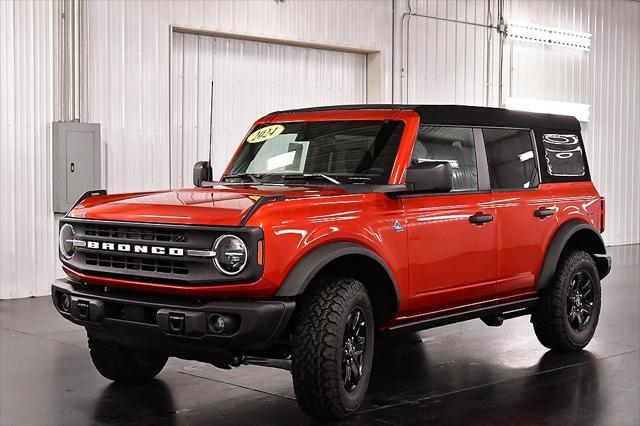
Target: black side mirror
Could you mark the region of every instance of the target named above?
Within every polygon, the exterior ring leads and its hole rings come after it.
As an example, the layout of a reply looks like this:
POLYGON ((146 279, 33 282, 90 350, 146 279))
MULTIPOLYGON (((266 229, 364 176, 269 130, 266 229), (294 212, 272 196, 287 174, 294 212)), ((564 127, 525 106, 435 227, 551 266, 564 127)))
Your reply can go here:
POLYGON ((195 164, 193 171, 193 182, 196 187, 201 187, 203 182, 212 180, 212 169, 208 161, 200 161, 195 164))
POLYGON ((411 192, 450 192, 453 184, 453 174, 451 164, 446 161, 430 161, 411 165, 406 172, 406 179, 407 190, 411 192))

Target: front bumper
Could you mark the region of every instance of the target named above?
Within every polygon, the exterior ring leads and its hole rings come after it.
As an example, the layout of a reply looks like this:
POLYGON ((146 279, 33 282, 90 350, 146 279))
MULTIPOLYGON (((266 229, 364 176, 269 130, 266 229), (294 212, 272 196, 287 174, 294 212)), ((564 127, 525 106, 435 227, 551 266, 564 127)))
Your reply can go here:
POLYGON ((54 306, 63 317, 86 328, 91 335, 130 346, 153 349, 176 357, 206 361, 219 358, 220 352, 234 353, 258 351, 272 347, 285 330, 295 306, 293 301, 279 300, 233 301, 227 300, 200 302, 196 299, 162 297, 158 295, 103 291, 76 283, 68 279, 58 279, 52 286, 52 295, 54 306), (228 326, 221 332, 214 332, 209 324, 211 316, 222 316, 228 326), (64 296, 68 303, 66 310, 63 303, 64 296))

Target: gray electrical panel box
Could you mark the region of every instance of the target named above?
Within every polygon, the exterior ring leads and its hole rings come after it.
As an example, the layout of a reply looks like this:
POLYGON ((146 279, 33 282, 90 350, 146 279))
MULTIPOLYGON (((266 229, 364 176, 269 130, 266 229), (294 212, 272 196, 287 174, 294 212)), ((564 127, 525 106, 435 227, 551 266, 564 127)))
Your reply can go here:
POLYGON ((93 123, 59 122, 54 122, 52 126, 53 134, 53 208, 55 213, 66 213, 73 205, 81 195, 90 190, 100 189, 102 185, 101 178, 101 162, 100 125, 93 123))

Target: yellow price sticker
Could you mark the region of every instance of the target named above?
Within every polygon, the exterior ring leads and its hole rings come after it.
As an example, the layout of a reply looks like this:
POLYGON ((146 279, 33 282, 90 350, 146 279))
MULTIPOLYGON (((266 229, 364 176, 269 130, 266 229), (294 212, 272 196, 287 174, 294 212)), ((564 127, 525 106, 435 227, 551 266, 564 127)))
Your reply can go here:
POLYGON ((284 126, 280 125, 273 125, 264 127, 253 132, 247 139, 247 143, 256 143, 263 142, 272 138, 280 134, 284 131, 284 126))

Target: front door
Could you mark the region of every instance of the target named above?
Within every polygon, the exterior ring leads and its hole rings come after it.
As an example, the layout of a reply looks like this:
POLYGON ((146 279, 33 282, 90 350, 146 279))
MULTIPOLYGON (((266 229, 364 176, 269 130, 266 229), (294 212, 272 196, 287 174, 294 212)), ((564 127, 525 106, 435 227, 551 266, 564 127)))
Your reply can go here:
POLYGON ((401 199, 406 216, 411 297, 410 310, 416 312, 434 312, 462 304, 478 302, 490 298, 495 289, 497 265, 497 225, 495 219, 496 213, 488 187, 488 183, 478 179, 478 165, 484 166, 484 153, 476 149, 473 129, 464 127, 421 126, 414 147, 411 163, 431 161, 449 161, 453 171, 453 187, 451 193, 441 194, 414 195, 401 199))

